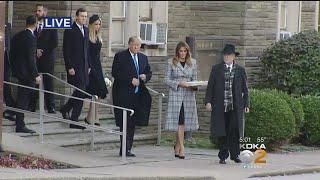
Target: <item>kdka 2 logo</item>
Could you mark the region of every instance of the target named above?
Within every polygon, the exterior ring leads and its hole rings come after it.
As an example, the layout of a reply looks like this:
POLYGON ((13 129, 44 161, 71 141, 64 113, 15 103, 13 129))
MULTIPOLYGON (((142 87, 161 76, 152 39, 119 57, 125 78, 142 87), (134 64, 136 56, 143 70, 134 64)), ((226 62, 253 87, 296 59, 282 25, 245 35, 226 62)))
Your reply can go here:
POLYGON ((266 164, 266 159, 265 159, 267 154, 266 149, 264 142, 266 138, 267 137, 259 137, 253 142, 258 142, 256 143, 251 143, 251 138, 247 137, 243 137, 245 138, 240 138, 240 149, 242 150, 240 154, 240 158, 243 162, 244 163, 243 167, 246 168, 262 168, 261 164, 266 164))
POLYGON ((44 21, 43 29, 71 29, 71 24, 72 20, 71 17, 46 17, 45 16, 44 21))

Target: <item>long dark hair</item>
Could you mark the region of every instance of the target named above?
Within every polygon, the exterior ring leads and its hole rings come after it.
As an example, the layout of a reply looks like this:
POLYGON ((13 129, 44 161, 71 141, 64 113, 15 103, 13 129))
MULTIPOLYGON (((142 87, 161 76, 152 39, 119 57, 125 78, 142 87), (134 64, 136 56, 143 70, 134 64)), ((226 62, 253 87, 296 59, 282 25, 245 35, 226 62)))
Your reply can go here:
POLYGON ((179 51, 182 47, 186 48, 187 52, 186 59, 186 64, 190 67, 192 67, 191 56, 190 49, 189 45, 185 42, 184 41, 180 41, 177 45, 175 51, 175 55, 172 60, 172 63, 176 66, 178 64, 179 60, 179 51))

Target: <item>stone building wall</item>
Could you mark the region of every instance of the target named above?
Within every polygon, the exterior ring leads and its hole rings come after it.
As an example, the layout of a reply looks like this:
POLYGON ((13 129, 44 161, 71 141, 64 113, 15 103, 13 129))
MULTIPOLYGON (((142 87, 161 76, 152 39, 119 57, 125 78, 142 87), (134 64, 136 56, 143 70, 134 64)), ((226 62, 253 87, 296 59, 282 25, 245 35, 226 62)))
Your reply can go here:
POLYGON ((319 1, 302 1, 301 18, 301 30, 312 30, 317 29, 318 24, 319 12, 319 1))
MULTIPOLYGON (((257 74, 259 71, 259 57, 264 49, 276 40, 277 35, 278 1, 168 1, 168 57, 153 56, 148 58, 153 72, 153 76, 148 86, 158 91, 168 95, 168 87, 164 84, 165 66, 168 58, 173 56, 177 41, 185 41, 187 36, 196 35, 214 35, 236 40, 237 51, 241 53, 238 62, 246 68, 250 88, 257 80, 257 74)), ((103 67, 106 76, 111 78, 111 68, 114 57, 109 57, 107 48, 110 39, 109 34, 110 25, 109 1, 69 1, 42 1, 49 7, 49 15, 56 16, 69 16, 72 8, 71 14, 73 18, 75 15, 75 10, 80 7, 85 7, 88 11, 89 18, 93 13, 97 13, 102 16, 103 38, 103 47, 101 57, 103 67)), ((24 18, 28 15, 33 13, 35 5, 40 2, 26 1, 14 1, 13 28, 15 32, 22 29, 24 25, 24 18)), ((319 2, 302 2, 302 30, 307 29, 314 29, 317 9, 319 2)), ((197 94, 198 112, 201 132, 205 133, 209 132, 209 113, 204 111, 203 99, 205 90, 200 90, 197 94)), ((58 56, 55 66, 55 75, 62 79, 66 79, 65 69, 61 50, 62 46, 63 31, 59 29, 59 45, 57 51, 58 56)), ((158 100, 154 96, 151 115, 151 124, 156 124, 157 120, 157 106, 158 100)), ((55 82, 55 91, 62 93, 71 93, 70 89, 63 86, 55 82)), ((163 122, 165 119, 167 98, 163 99, 163 122)), ((64 102, 57 98, 57 105, 64 102)))

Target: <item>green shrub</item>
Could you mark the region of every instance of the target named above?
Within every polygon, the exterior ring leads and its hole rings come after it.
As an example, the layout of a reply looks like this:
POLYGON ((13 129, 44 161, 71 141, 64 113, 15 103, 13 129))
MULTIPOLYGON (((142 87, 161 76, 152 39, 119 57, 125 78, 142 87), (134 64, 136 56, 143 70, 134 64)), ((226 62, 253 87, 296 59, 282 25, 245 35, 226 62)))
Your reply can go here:
POLYGON ((304 123, 304 114, 302 105, 300 102, 300 100, 289 95, 285 92, 274 89, 265 89, 264 91, 271 93, 274 95, 278 96, 286 101, 289 105, 293 113, 295 122, 295 135, 298 137, 300 133, 300 127, 301 129, 304 123))
POLYGON ((257 143, 257 139, 262 137, 266 137, 266 140, 264 142, 268 150, 272 150, 277 147, 285 143, 294 136, 295 131, 295 127, 294 116, 287 102, 278 96, 267 91, 252 89, 254 90, 250 90, 250 113, 245 115, 245 137, 250 137, 252 143, 257 143))
POLYGON ((303 127, 305 140, 303 143, 307 145, 319 145, 320 143, 320 97, 310 96, 303 96, 300 101, 301 101, 304 110, 305 116, 305 122, 303 127))
POLYGON ((275 88, 289 93, 290 94, 300 95, 313 94, 319 94, 320 84, 320 36, 317 31, 306 31, 297 34, 286 40, 279 41, 273 44, 264 51, 260 58, 262 66, 261 75, 261 83, 257 86, 268 88, 275 88))

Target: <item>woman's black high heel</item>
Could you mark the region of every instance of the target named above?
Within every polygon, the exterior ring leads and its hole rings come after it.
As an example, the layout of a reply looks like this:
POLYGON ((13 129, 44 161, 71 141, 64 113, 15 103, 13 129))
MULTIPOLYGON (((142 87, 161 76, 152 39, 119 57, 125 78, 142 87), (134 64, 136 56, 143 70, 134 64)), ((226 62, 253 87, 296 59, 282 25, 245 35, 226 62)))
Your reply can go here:
MULTIPOLYGON (((180 156, 176 154, 175 155, 176 158, 180 158, 180 156)), ((175 145, 173 146, 174 150, 174 154, 175 152, 175 145)))
POLYGON ((85 118, 84 121, 85 123, 90 125, 90 124, 87 120, 87 118, 85 118))
MULTIPOLYGON (((86 124, 91 125, 87 120, 85 117, 84 121, 86 124)), ((94 125, 99 126, 101 126, 100 123, 94 123, 94 125)))

